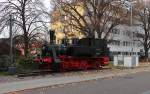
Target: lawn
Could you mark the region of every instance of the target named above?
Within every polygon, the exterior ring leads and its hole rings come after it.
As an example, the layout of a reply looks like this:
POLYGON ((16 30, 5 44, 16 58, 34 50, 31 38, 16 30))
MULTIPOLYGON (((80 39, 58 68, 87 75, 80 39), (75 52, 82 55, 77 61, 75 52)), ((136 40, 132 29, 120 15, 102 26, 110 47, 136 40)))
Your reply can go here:
POLYGON ((8 72, 0 71, 0 76, 6 76, 10 75, 8 72))

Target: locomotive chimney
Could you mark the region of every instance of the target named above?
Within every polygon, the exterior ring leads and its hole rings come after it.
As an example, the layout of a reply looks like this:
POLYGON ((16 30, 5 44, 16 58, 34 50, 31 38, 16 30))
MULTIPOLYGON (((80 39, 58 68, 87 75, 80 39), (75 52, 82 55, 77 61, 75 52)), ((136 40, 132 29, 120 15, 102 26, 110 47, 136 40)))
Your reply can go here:
POLYGON ((54 43, 56 36, 55 35, 55 31, 54 30, 50 30, 49 32, 50 36, 50 44, 54 44, 55 42, 54 43))

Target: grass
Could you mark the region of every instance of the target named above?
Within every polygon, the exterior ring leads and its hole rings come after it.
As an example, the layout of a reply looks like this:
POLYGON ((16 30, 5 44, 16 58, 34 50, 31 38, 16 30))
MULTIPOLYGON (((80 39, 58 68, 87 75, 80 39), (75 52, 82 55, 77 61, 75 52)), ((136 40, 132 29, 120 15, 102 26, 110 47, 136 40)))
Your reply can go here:
POLYGON ((0 71, 0 77, 3 76, 12 76, 16 74, 12 74, 7 71, 0 71))
POLYGON ((0 71, 0 76, 9 76, 10 74, 8 72, 4 71, 0 71))

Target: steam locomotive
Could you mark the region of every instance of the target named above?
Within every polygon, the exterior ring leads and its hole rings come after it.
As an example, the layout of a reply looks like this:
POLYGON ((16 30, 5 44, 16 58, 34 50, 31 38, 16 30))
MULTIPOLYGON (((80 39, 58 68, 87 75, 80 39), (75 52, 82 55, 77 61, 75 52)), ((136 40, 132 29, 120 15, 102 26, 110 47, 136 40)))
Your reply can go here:
POLYGON ((65 45, 65 43, 60 44, 62 45, 57 45, 53 43, 53 39, 51 37, 51 44, 45 44, 43 47, 41 56, 37 57, 36 57, 34 61, 39 64, 39 68, 44 69, 49 69, 55 71, 61 71, 78 70, 96 69, 101 69, 103 65, 104 66, 105 66, 109 64, 109 48, 107 47, 106 40, 100 39, 90 38, 86 38, 80 39, 72 44, 73 45, 65 45))

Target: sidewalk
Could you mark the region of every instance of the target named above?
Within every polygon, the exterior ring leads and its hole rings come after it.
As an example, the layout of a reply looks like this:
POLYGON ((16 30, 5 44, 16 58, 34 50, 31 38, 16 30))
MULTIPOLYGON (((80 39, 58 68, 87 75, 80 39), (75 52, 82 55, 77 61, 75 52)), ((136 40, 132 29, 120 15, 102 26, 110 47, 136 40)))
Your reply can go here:
POLYGON ((94 74, 84 75, 80 75, 65 77, 66 76, 51 78, 44 78, 32 80, 24 81, 17 82, 5 83, 0 84, 0 94, 2 94, 10 92, 23 90, 28 89, 37 88, 49 86, 64 84, 71 83, 79 82, 83 81, 94 80, 104 78, 112 77, 117 76, 121 76, 134 73, 142 72, 146 71, 150 71, 150 67, 145 67, 147 68, 139 68, 131 69, 123 70, 116 72, 117 71, 112 71, 106 74, 107 73, 103 73, 99 72, 94 74))

